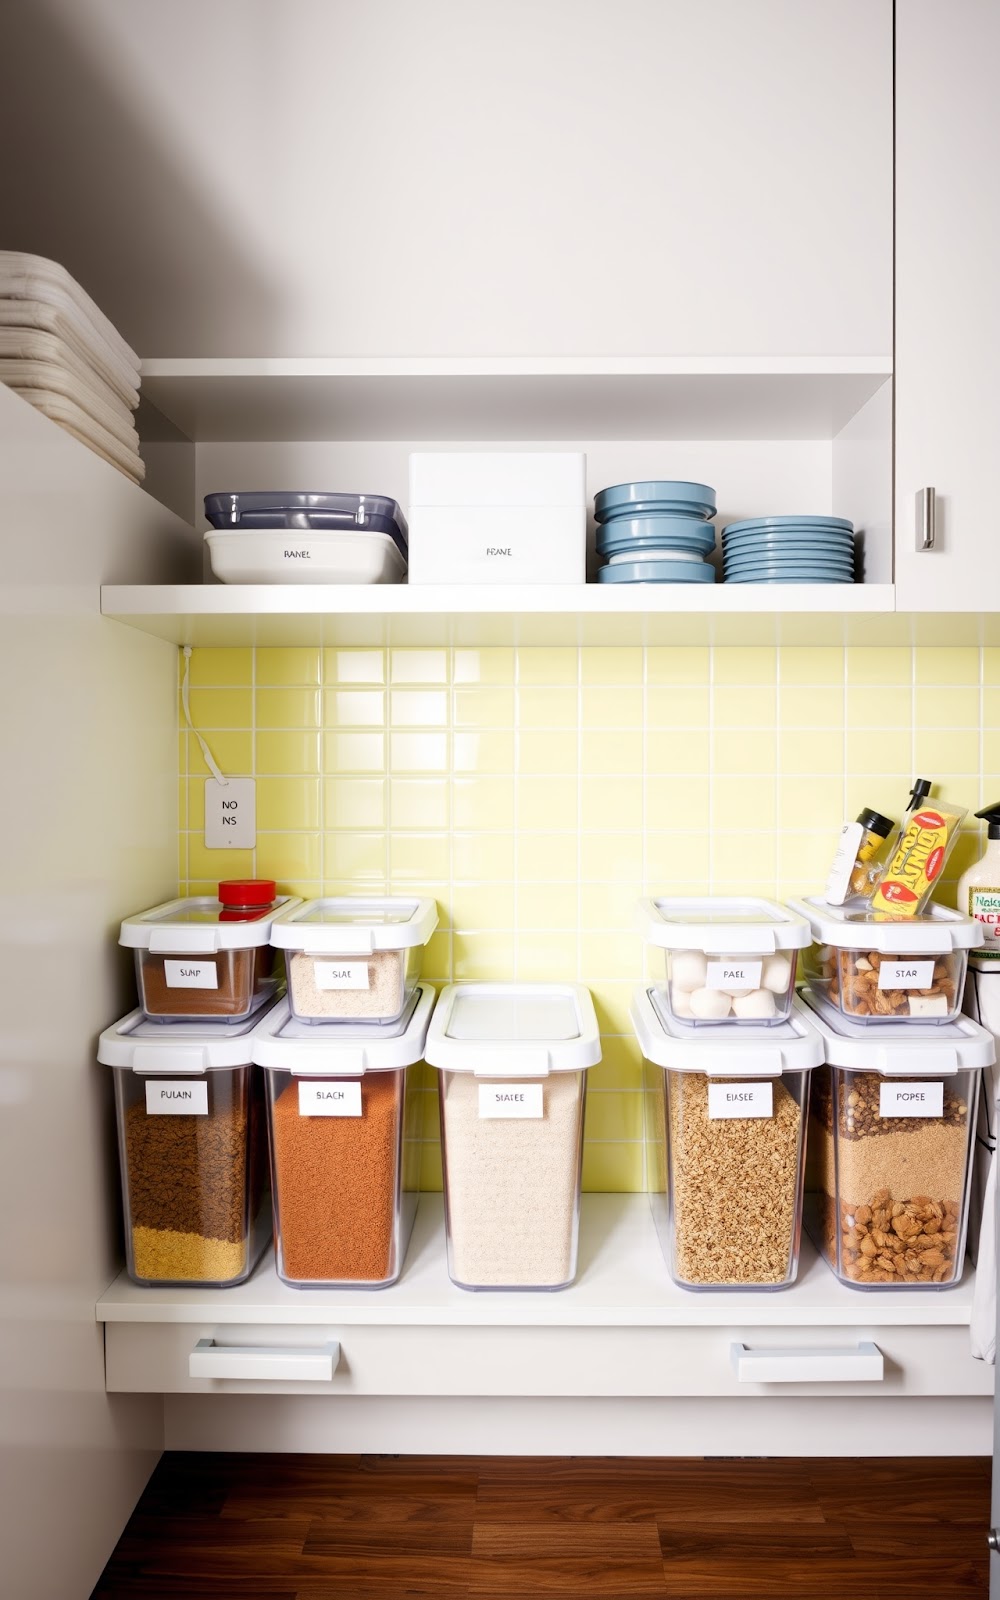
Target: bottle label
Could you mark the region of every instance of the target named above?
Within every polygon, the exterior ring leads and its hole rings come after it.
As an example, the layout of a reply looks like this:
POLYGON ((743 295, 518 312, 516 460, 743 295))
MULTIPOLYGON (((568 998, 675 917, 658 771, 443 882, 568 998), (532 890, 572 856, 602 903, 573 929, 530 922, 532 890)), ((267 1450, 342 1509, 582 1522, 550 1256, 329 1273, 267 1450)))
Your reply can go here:
POLYGON ((985 942, 982 948, 973 952, 976 963, 987 962, 1000 965, 1000 887, 970 887, 968 894, 968 912, 981 926, 985 942))
POLYGON ((848 896, 852 876, 865 832, 863 825, 859 822, 844 823, 828 877, 825 894, 826 902, 831 905, 843 905, 848 896))

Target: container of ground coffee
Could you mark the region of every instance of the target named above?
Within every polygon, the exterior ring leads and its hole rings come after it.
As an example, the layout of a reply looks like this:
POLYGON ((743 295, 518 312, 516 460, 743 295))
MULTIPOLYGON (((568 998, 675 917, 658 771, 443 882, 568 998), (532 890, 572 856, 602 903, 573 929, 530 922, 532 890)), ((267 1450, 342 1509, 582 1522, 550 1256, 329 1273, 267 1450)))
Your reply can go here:
POLYGON ((226 1287, 246 1280, 269 1241, 270 1227, 265 1118, 261 1077, 251 1063, 252 1022, 184 1024, 165 1030, 136 1010, 99 1036, 98 1060, 113 1069, 122 1188, 127 1270, 133 1281, 144 1286, 191 1285, 226 1287))
POLYGON ((826 1064, 815 1073, 810 1115, 806 1205, 806 1228, 838 1277, 850 1287, 875 1290, 948 1288, 961 1281, 964 1268, 973 1146, 982 1071, 995 1061, 994 1035, 965 1015, 954 1022, 885 1032, 850 1021, 813 993, 807 1001, 824 1041, 826 1064))
POLYGON ((271 943, 285 952, 288 998, 294 1018, 309 1023, 394 1023, 403 1015, 419 979, 424 948, 437 926, 438 914, 434 900, 401 896, 335 896, 310 900, 284 910, 271 927, 271 943))
POLYGON ((274 1203, 276 1268, 283 1282, 299 1288, 383 1288, 397 1280, 402 1268, 418 1202, 421 1098, 414 1080, 414 1067, 421 1061, 435 993, 430 985, 418 985, 395 1027, 358 1023, 317 1027, 298 1022, 284 999, 254 1029, 250 1048, 266 1079, 274 1203))
POLYGON ((122 921, 119 943, 134 950, 139 998, 147 1019, 157 1023, 174 1023, 204 1019, 237 1020, 248 1018, 275 996, 279 982, 270 945, 272 923, 277 914, 301 903, 296 899, 277 896, 273 880, 229 880, 219 884, 219 898, 197 896, 170 901, 122 921))
POLYGON ((470 983, 443 989, 429 1028, 425 1059, 438 1069, 449 1275, 457 1287, 473 1290, 555 1290, 569 1286, 576 1276, 587 1069, 601 1060, 600 1037, 591 994, 584 986, 567 983, 470 983))

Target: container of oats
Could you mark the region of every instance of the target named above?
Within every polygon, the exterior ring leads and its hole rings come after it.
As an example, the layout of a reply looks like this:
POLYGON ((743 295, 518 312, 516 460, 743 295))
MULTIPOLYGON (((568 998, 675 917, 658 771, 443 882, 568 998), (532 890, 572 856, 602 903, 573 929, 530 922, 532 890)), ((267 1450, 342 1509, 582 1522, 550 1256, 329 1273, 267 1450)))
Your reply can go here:
POLYGON ((255 1020, 182 1022, 167 1030, 135 1011, 100 1035, 97 1060, 113 1069, 128 1274, 140 1286, 232 1286, 248 1278, 270 1239, 271 1219, 267 1177, 267 1135, 261 1080, 251 1061, 251 1037, 255 1020))
POLYGON ((647 1183, 653 1217, 670 1276, 680 1287, 695 1291, 778 1290, 796 1281, 801 1233, 805 1135, 811 1074, 823 1059, 823 1040, 800 1001, 795 1000, 786 1022, 770 1028, 694 1032, 671 1014, 662 990, 643 986, 632 997, 631 1020, 644 1057, 644 1094, 647 1183))
POLYGON ((815 1073, 810 1114, 806 1209, 807 1230, 839 1279, 858 1289, 948 1288, 961 1280, 965 1255, 971 1162, 981 1075, 995 1060, 994 1036, 967 1016, 945 1025, 883 1032, 850 1021, 811 994, 809 1008, 823 1037, 826 1064, 815 1073))
POLYGON ((795 984, 797 952, 809 944, 809 927, 801 915, 776 902, 753 896, 665 897, 639 900, 635 922, 646 944, 664 951, 667 983, 663 998, 671 1017, 688 1025, 773 1026, 786 1022, 791 1012, 795 984))
POLYGON ((424 948, 437 926, 438 916, 434 900, 403 897, 342 897, 321 898, 299 903, 273 921, 271 943, 284 952, 290 1008, 295 1019, 308 1023, 359 1022, 390 1024, 399 1020, 419 980, 424 948))
POLYGON ((872 912, 867 902, 830 906, 820 896, 790 901, 790 907, 808 921, 812 941, 803 956, 803 971, 810 990, 852 1024, 947 1025, 960 1016, 969 952, 983 944, 982 928, 974 919, 932 902, 922 916, 897 919, 872 912))

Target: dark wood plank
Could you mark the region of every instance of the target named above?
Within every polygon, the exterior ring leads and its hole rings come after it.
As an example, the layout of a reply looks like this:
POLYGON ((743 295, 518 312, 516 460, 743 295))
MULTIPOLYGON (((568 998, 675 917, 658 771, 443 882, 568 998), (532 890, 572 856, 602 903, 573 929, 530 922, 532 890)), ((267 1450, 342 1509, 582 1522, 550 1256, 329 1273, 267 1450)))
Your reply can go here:
POLYGON ((393 1503, 361 1501, 362 1510, 377 1504, 382 1515, 314 1520, 305 1542, 303 1553, 308 1556, 341 1555, 362 1559, 387 1554, 403 1555, 412 1554, 471 1555, 473 1543, 473 1505, 469 1504, 462 1519, 393 1515, 393 1503))
POLYGON ((988 1525, 990 1490, 990 1479, 978 1459, 954 1461, 948 1458, 902 1460, 897 1458, 803 1463, 804 1472, 827 1519, 852 1526, 858 1522, 881 1526, 897 1522, 910 1523, 915 1529, 929 1523, 952 1522, 988 1525))
POLYGON ((488 1570, 469 1584, 470 1595, 494 1598, 500 1593, 565 1594, 567 1590, 585 1591, 592 1596, 665 1596, 660 1546, 655 1522, 559 1527, 528 1524, 477 1524, 473 1541, 473 1556, 488 1570))
POLYGON ((796 1600, 839 1600, 840 1595, 855 1600, 880 1600, 872 1568, 858 1559, 843 1527, 829 1526, 763 1523, 734 1527, 713 1523, 689 1524, 685 1529, 672 1524, 659 1529, 667 1594, 671 1597, 752 1600, 756 1597, 792 1597, 796 1600))
POLYGON ((759 1521, 823 1523, 824 1516, 810 1480, 781 1461, 658 1462, 654 1463, 610 1462, 574 1463, 575 1471, 539 1475, 528 1462, 519 1484, 495 1478, 490 1466, 483 1467, 477 1505, 477 1522, 510 1521, 557 1523, 661 1520, 736 1523, 759 1521))

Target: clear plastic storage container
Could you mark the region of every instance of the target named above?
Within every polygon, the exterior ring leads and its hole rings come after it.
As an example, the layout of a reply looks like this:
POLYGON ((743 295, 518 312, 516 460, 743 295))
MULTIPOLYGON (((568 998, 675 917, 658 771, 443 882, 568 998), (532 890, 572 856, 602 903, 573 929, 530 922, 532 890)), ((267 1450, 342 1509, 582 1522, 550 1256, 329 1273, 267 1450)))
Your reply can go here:
POLYGON ((947 1288, 962 1278, 968 1218, 968 1199, 981 1072, 996 1058, 993 1035, 966 1016, 947 1026, 881 1033, 849 1021, 813 996, 809 1005, 823 1037, 827 1064, 815 1074, 810 1120, 806 1215, 808 1231, 838 1277, 853 1288, 947 1288))
POLYGON ((682 1288, 696 1290, 781 1289, 796 1280, 801 1234, 805 1136, 811 1074, 823 1059, 822 1039, 799 1001, 779 1027, 696 1033, 671 1017, 661 990, 644 988, 635 991, 630 1016, 643 1054, 647 1180, 653 1217, 671 1278, 682 1288))
POLYGON ((163 1023, 213 1019, 238 1020, 249 1017, 274 996, 278 985, 270 943, 272 921, 280 910, 299 904, 298 900, 277 896, 272 880, 229 880, 219 884, 220 899, 204 896, 176 899, 122 921, 119 943, 135 950, 137 987, 143 1011, 150 1020, 163 1023))
POLYGON ((266 1124, 260 1075, 251 1065, 251 1022, 185 1024, 166 1030, 148 1021, 138 1009, 99 1036, 98 1061, 113 1067, 128 1274, 143 1286, 182 1285, 230 1286, 248 1278, 269 1240, 271 1223, 267 1176, 266 1124))
POLYGON ((809 922, 812 941, 804 956, 803 970, 810 989, 852 1023, 947 1024, 960 1015, 969 951, 982 944, 982 929, 974 919, 933 903, 923 916, 897 919, 874 915, 868 905, 829 906, 820 896, 789 902, 809 922))
POLYGON ((384 1288, 399 1278, 418 1202, 421 1096, 414 1091, 412 1067, 422 1060, 427 1028, 434 1002, 433 988, 419 985, 395 1028, 358 1024, 321 1029, 296 1022, 283 1000, 259 1024, 252 1037, 253 1058, 266 1071, 276 1258, 278 1277, 292 1286, 384 1288))
POLYGON ((666 1004, 673 1019, 688 1024, 739 1024, 752 1027, 780 1024, 788 1020, 792 1007, 797 952, 809 943, 808 925, 801 916, 779 904, 759 897, 645 898, 638 903, 636 921, 646 943, 666 951, 666 1004))
POLYGON ((285 952, 288 995, 293 1016, 304 1022, 356 1021, 393 1023, 400 1017, 420 975, 424 947, 438 924, 437 908, 432 900, 401 897, 327 897, 298 904, 273 922, 271 943, 285 952))
POLYGON ((427 1034, 426 1060, 438 1069, 449 1275, 458 1287, 473 1290, 556 1290, 571 1284, 576 1276, 586 1069, 601 1060, 600 1037, 591 997, 587 988, 572 984, 474 983, 442 990, 427 1034))

